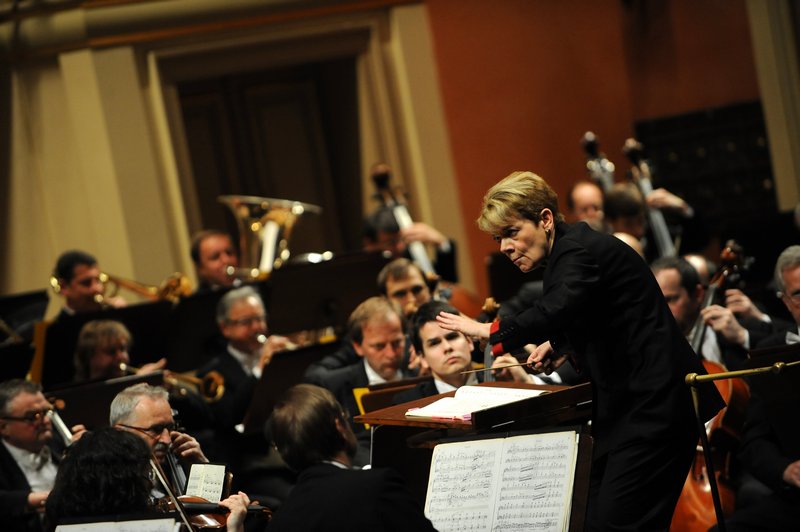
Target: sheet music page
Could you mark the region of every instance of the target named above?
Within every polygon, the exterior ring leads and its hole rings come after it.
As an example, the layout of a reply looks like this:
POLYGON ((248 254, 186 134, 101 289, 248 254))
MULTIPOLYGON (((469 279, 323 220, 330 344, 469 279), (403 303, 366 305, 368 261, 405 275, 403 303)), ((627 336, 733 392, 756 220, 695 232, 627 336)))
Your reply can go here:
POLYGON ((62 525, 55 528, 56 532, 106 532, 110 531, 119 532, 174 532, 176 525, 175 519, 171 518, 154 519, 112 522, 102 522, 62 525))
POLYGON ((503 442, 502 438, 437 445, 434 450, 425 508, 425 514, 439 532, 481 531, 490 530, 494 508, 496 484, 493 480, 500 465, 503 442))
POLYGON ((216 503, 220 501, 224 489, 226 469, 224 465, 214 464, 192 464, 186 490, 186 495, 201 497, 211 502, 216 503))
POLYGON ((559 531, 566 530, 568 526, 577 449, 576 434, 572 432, 552 433, 527 435, 507 438, 505 442, 493 530, 526 530, 559 531))
POLYGON ((577 434, 573 431, 553 433, 524 435, 515 437, 441 444, 434 448, 425 507, 425 514, 439 531, 493 532, 498 530, 523 531, 564 531, 568 529, 577 451, 577 434))
POLYGON ((469 385, 460 387, 453 397, 446 397, 438 400, 424 407, 410 410, 406 412, 406 416, 470 420, 471 413, 536 396, 547 392, 543 390, 535 390, 523 388, 507 388, 469 385))

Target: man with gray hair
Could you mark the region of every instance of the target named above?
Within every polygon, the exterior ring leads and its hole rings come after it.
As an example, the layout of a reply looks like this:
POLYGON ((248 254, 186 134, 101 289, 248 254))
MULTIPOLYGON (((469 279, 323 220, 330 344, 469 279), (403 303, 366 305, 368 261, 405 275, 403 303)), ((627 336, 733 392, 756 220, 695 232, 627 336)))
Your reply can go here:
MULTIPOLYGON (((794 432, 797 395, 778 394, 770 398, 764 388, 775 381, 763 382, 758 387, 757 377, 753 377, 751 393, 739 456, 745 473, 739 495, 757 493, 761 496, 740 507, 737 502, 737 511, 726 520, 726 528, 730 531, 769 530, 779 531, 795 529, 800 518, 800 452, 794 432), (764 485, 755 488, 750 475, 764 485)), ((757 347, 775 347, 800 343, 800 262, 800 245, 794 245, 785 249, 778 257, 774 271, 774 281, 778 296, 783 302, 796 322, 787 330, 780 331, 759 342, 757 347)), ((783 373, 775 378, 791 378, 789 372, 784 377, 783 373)))
POLYGON ((146 441, 159 461, 163 463, 167 453, 171 451, 184 465, 195 463, 207 463, 208 461, 196 439, 188 434, 178 431, 170 404, 168 392, 163 388, 141 383, 125 388, 115 396, 110 406, 109 425, 135 433, 146 441))

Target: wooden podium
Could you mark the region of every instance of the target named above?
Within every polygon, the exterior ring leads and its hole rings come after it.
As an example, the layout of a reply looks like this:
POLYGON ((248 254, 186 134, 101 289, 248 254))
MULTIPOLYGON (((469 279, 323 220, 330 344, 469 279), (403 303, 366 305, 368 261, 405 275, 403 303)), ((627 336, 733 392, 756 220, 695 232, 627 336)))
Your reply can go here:
POLYGON ((470 420, 444 420, 406 417, 405 413, 411 408, 425 406, 443 397, 452 396, 455 392, 433 396, 375 411, 355 418, 355 422, 368 423, 372 429, 372 467, 391 467, 402 474, 412 494, 424 507, 433 448, 440 443, 563 430, 574 430, 580 433, 569 531, 583 531, 588 493, 588 482, 591 466, 592 440, 585 426, 591 415, 591 384, 584 384, 573 387, 491 382, 479 386, 513 387, 546 390, 550 393, 473 413, 470 420))

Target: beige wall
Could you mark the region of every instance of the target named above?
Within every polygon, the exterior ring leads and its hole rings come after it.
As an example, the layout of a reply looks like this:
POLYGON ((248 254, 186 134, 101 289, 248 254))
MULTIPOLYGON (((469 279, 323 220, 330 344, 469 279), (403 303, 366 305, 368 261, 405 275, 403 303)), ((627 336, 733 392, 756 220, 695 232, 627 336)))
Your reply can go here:
MULTIPOLYGON (((181 197, 179 181, 192 171, 188 166, 170 69, 178 65, 185 71, 204 69, 204 53, 225 49, 235 58, 238 47, 262 46, 266 50, 275 43, 303 36, 312 55, 315 36, 362 30, 370 35, 367 50, 360 56, 358 68, 362 118, 365 125, 362 135, 364 169, 377 159, 389 162, 412 193, 412 214, 431 223, 461 242, 465 240, 455 195, 443 199, 441 192, 456 189, 424 6, 415 6, 326 14, 312 20, 270 22, 269 31, 257 26, 237 31, 201 32, 195 36, 151 39, 108 47, 72 46, 45 61, 25 62, 15 68, 12 113, 14 156, 11 162, 9 208, 10 227, 6 231, 5 257, 0 284, 0 292, 11 293, 43 288, 59 253, 73 247, 93 252, 107 272, 155 285, 173 271, 190 272, 187 223, 195 203, 191 197, 181 197), (427 183, 437 183, 429 192, 427 183)), ((98 21, 114 18, 93 12, 86 16, 86 34, 103 33, 98 21)), ((462 244, 462 275, 468 284, 471 280, 468 244, 462 244)), ((201 3, 212 12, 226 8, 226 1, 201 3)), ((172 2, 171 18, 180 4, 194 8, 202 5, 172 2)), ((370 206, 371 183, 365 190, 364 204, 370 206)), ((131 21, 131 26, 140 28, 140 21, 131 21)), ((75 24, 65 33, 72 37, 75 24)), ((155 11, 164 3, 152 3, 155 11)))

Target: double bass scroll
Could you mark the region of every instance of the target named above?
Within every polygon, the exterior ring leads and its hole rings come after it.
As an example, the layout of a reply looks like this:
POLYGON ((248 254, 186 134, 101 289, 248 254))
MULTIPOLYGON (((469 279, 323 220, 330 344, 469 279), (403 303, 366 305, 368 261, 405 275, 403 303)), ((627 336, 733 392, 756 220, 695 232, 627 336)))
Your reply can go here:
MULTIPOLYGON (((646 203, 647 196, 653 191, 650 166, 643 156, 643 145, 635 139, 630 138, 625 141, 623 152, 632 164, 631 171, 631 178, 639 189, 646 203)), ((659 257, 676 256, 677 250, 670 233, 662 212, 658 209, 647 207, 647 216, 654 238, 659 257)))

